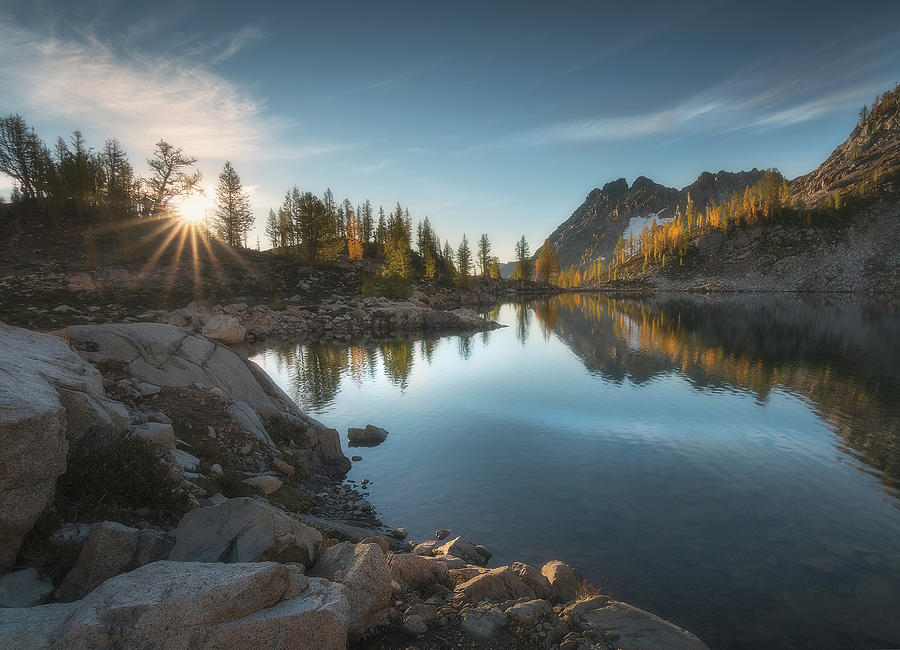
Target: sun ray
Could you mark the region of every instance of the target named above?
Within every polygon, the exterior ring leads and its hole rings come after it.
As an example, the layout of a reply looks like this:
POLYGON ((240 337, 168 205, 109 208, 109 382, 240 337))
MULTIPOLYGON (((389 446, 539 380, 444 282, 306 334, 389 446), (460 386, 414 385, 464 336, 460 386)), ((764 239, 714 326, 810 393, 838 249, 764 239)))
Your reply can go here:
POLYGON ((176 245, 174 257, 172 261, 165 281, 165 285, 167 293, 171 293, 172 287, 174 286, 176 277, 181 266, 182 259, 181 258, 185 243, 189 232, 195 229, 192 224, 186 223, 179 224, 180 237, 176 245))

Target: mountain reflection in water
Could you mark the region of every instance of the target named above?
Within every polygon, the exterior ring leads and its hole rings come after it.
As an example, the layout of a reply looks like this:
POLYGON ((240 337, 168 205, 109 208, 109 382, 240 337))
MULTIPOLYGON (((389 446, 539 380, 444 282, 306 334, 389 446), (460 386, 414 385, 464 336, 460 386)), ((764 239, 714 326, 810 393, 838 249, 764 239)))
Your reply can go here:
POLYGON ((308 342, 251 350, 251 354, 302 407, 338 430, 371 422, 391 431, 387 443, 366 451, 349 478, 370 478, 374 486, 371 499, 387 523, 406 526, 415 538, 429 538, 436 528, 448 528, 489 546, 498 562, 565 559, 616 596, 670 618, 700 634, 712 647, 888 647, 900 644, 900 454, 900 304, 896 299, 778 295, 700 297, 681 294, 638 299, 567 293, 547 300, 503 304, 485 314, 509 327, 482 334, 359 343, 308 342))

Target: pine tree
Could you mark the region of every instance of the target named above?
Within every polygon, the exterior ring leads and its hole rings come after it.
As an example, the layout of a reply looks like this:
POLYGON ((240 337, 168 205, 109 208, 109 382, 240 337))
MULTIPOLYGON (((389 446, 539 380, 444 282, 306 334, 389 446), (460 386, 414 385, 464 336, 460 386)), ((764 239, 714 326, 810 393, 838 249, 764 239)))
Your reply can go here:
POLYGON ((481 235, 478 248, 478 258, 482 276, 487 276, 491 259, 491 246, 487 233, 481 235))
POLYGON ((460 286, 467 286, 472 267, 472 257, 466 235, 464 234, 457 251, 457 271, 460 286))
POLYGON ((373 212, 371 202, 367 199, 363 204, 360 217, 361 235, 364 247, 364 253, 368 253, 368 247, 373 235, 373 212))
POLYGON ((270 208, 269 211, 266 222, 265 233, 270 242, 273 249, 278 248, 281 241, 278 217, 274 210, 270 208))
POLYGON ((385 243, 387 235, 387 227, 385 218, 385 214, 383 206, 379 206, 379 217, 375 232, 375 241, 376 255, 382 258, 385 254, 385 243))
POLYGON ((216 223, 216 229, 221 239, 231 246, 240 247, 244 241, 247 233, 253 225, 254 219, 250 206, 248 193, 243 189, 240 178, 229 161, 227 160, 219 177, 219 181, 216 189, 215 206, 213 215, 216 223))
POLYGON ((526 240, 524 234, 516 244, 516 263, 515 270, 513 275, 514 279, 528 281, 532 280, 532 267, 529 248, 526 240))
POLYGON ((559 271, 559 263, 552 245, 547 238, 539 251, 535 264, 536 272, 539 279, 544 282, 548 283, 554 280, 559 271))

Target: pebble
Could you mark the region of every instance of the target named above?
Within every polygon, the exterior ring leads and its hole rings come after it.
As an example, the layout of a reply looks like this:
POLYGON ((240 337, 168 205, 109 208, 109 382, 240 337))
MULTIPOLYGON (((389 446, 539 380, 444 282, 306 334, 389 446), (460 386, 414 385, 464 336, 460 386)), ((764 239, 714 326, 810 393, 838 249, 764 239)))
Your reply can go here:
POLYGON ((354 461, 361 461, 363 457, 359 456, 352 456, 351 460, 354 461))

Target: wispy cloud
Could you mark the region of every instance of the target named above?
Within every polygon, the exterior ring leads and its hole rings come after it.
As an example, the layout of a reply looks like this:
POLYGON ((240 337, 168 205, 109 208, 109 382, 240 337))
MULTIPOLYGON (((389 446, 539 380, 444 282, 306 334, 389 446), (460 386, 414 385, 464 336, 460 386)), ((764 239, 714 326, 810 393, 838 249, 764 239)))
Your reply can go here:
POLYGON ((390 160, 382 160, 382 161, 360 167, 359 171, 363 173, 372 173, 384 169, 392 164, 390 160))
POLYGON ((232 57, 245 47, 257 41, 261 40, 264 36, 263 30, 257 26, 245 26, 235 34, 229 38, 225 47, 219 54, 214 57, 212 63, 219 63, 232 57))
POLYGON ((626 140, 663 135, 678 137, 694 133, 723 133, 754 129, 758 130, 778 128, 812 120, 858 105, 892 83, 891 79, 873 79, 879 52, 900 40, 900 32, 838 56, 832 51, 812 52, 801 61, 758 62, 738 71, 731 77, 674 105, 651 111, 628 115, 602 115, 556 122, 514 134, 510 139, 518 144, 539 145, 558 143, 626 140))
MULTIPOLYGON (((265 103, 252 94, 253 88, 229 81, 192 57, 160 56, 114 48, 88 35, 65 38, 30 31, 0 18, 0 87, 4 88, 3 109, 54 119, 64 117, 84 129, 122 140, 128 148, 147 152, 160 137, 184 148, 188 153, 203 158, 280 158, 313 156, 341 149, 344 145, 311 143, 289 148, 279 143, 278 135, 291 124, 267 113, 265 103)), ((247 28, 221 41, 213 61, 228 58, 261 36, 259 29, 247 28)))

